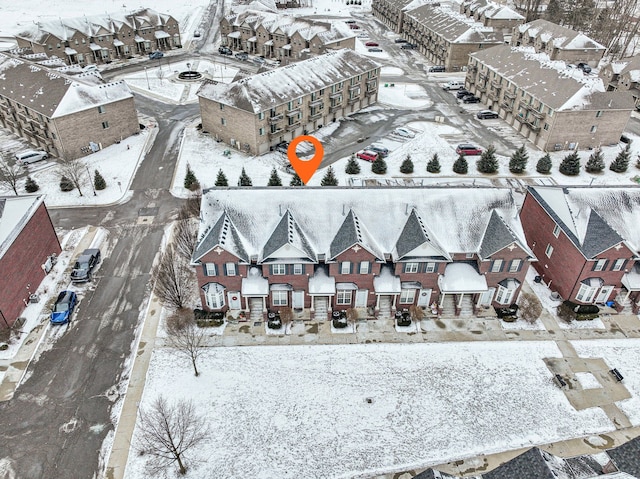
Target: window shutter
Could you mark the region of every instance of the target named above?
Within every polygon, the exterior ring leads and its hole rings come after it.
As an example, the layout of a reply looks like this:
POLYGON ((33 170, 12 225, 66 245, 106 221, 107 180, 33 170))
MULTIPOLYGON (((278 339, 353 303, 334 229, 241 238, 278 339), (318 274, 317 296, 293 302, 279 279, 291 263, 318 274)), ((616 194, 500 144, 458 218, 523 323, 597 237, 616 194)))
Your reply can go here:
POLYGON ((204 276, 208 276, 207 272, 207 268, 205 263, 202 263, 202 267, 204 276))
POLYGON ((293 274, 293 265, 291 264, 286 264, 285 269, 286 274, 290 275, 293 274))
POLYGON ((349 273, 352 274, 353 272, 354 266, 354 262, 350 262, 349 265, 349 273))
POLYGON ((622 265, 621 270, 621 271, 625 272, 624 271, 628 262, 628 260, 625 260, 622 265))
POLYGON ((518 270, 516 271, 520 272, 522 269, 523 263, 524 265, 524 260, 520 260, 518 270))
POLYGON ((269 275, 271 275, 272 277, 273 273, 273 265, 269 265, 269 275))
POLYGON ((407 263, 403 263, 403 271, 401 272, 406 273, 407 271, 407 263))
POLYGON ((503 272, 505 265, 506 262, 503 259, 500 264, 500 268, 499 272, 503 272))
POLYGON ((228 275, 227 266, 227 265, 225 262, 223 265, 223 275, 226 276, 228 275))
POLYGON ((607 260, 605 262, 602 270, 605 271, 606 271, 607 268, 610 262, 611 261, 607 260))
POLYGON ((418 269, 420 273, 426 273, 428 263, 419 263, 419 267, 418 269))
POLYGON ((435 262, 434 267, 434 273, 437 273, 439 268, 439 263, 437 262, 435 262))

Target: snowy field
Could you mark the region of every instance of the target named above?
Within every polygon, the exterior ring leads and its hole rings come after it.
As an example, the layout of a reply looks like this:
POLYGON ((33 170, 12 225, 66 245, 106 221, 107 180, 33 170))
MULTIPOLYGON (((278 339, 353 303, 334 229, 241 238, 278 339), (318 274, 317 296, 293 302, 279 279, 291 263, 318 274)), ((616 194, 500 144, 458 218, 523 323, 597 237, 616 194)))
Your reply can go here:
MULTIPOLYGON (((599 408, 576 411, 554 384, 542 358, 562 356, 553 342, 519 342, 515 343, 389 344, 334 346, 290 346, 238 348, 217 348, 206 351, 201 362, 201 377, 194 377, 187 362, 165 349, 154 350, 141 407, 147 407, 160 393, 172 399, 192 398, 200 413, 207 415, 212 432, 211 441, 194 451, 196 457, 207 460, 188 472, 187 477, 334 478, 365 477, 511 449, 604 432, 615 427, 599 408)), ((137 437, 135 432, 126 475, 127 479, 145 478, 144 457, 136 453, 137 437)), ((638 343, 627 348, 631 359, 640 359, 638 343)), ((599 346, 592 354, 603 356, 599 346)))

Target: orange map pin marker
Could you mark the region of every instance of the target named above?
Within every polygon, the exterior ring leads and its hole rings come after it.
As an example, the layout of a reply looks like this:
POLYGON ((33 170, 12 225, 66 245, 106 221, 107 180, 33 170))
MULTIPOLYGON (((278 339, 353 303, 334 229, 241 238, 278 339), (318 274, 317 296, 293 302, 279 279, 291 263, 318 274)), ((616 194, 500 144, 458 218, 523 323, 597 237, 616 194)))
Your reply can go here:
POLYGON ((306 185, 316 171, 323 158, 324 152, 321 142, 315 137, 308 135, 301 135, 292 140, 289 145, 287 151, 287 155, 292 166, 300 178, 302 182, 306 185), (296 146, 303 141, 308 141, 314 146, 315 152, 314 156, 308 160, 302 160, 296 155, 296 146))

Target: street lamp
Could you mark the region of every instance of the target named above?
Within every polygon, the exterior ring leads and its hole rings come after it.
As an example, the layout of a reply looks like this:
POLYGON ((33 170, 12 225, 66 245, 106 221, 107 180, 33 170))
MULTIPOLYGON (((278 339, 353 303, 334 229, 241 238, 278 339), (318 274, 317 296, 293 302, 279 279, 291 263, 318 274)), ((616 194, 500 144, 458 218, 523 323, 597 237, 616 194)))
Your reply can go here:
POLYGON ((144 68, 145 74, 148 90, 151 90, 149 82, 148 74, 146 65, 144 68))
POLYGON ((87 165, 85 165, 85 167, 87 171, 89 178, 90 182, 92 186, 94 196, 97 196, 96 189, 95 191, 95 186, 93 181, 91 181, 91 176, 87 165))

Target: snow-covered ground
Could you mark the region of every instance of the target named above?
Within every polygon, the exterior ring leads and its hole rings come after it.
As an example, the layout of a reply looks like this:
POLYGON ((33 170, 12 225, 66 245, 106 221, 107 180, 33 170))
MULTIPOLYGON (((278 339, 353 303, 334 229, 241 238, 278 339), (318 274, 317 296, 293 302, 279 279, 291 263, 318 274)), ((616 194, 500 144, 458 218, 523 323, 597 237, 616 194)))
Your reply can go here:
MULTIPOLYGON (((292 346, 210 349, 201 357, 199 378, 194 376, 187 365, 168 350, 160 349, 153 353, 141 407, 147 407, 160 394, 171 399, 193 399, 200 413, 207 416, 213 438, 193 450, 195 456, 206 461, 189 471, 186 477, 334 478, 363 477, 441 463, 446 461, 604 432, 615 427, 600 408, 576 411, 553 382, 542 358, 562 357, 554 342, 538 342, 496 343, 386 344, 327 346, 292 346)), ((602 357, 614 364, 636 364, 640 357, 640 342, 628 339, 615 348, 589 342, 580 348, 589 356, 602 357)), ((144 457, 136 453, 138 437, 134 434, 126 475, 129 479, 145 478, 144 457)), ((640 393, 640 376, 631 373, 624 382, 635 397, 640 393)), ((640 410, 634 399, 627 406, 640 410)), ((640 421, 636 411, 633 423, 640 421)))

